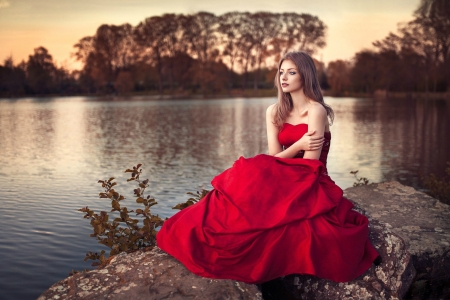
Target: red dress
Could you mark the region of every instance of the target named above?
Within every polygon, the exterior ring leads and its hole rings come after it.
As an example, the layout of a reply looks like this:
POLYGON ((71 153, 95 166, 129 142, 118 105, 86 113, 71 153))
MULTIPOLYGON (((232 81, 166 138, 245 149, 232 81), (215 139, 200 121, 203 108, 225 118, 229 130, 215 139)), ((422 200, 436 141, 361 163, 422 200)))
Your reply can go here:
MULTIPOLYGON (((179 260, 192 272, 203 277, 238 280, 249 283, 262 283, 278 277, 293 274, 308 274, 340 282, 350 281, 360 275, 369 268, 378 254, 368 239, 368 219, 352 209, 352 203, 343 197, 343 192, 329 177, 325 166, 331 135, 327 131, 320 160, 298 158, 284 159, 262 154, 251 158, 239 158, 232 167, 215 177, 212 181, 213 190, 198 203, 179 212, 167 220, 157 235, 157 243, 159 247, 179 260)), ((286 123, 278 137, 281 144, 288 147, 307 132, 307 124, 290 125, 286 123)))

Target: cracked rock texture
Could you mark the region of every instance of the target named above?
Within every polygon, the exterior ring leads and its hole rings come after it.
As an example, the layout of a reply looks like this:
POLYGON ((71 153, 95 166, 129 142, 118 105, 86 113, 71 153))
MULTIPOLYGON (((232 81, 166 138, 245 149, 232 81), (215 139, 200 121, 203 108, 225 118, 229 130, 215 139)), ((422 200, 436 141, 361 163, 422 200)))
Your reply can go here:
POLYGON ((230 280, 215 280, 199 277, 193 274, 174 258, 155 247, 152 251, 139 251, 127 254, 122 253, 113 257, 104 267, 84 273, 78 273, 54 284, 38 298, 38 300, 51 299, 157 299, 209 299, 213 300, 238 299, 246 300, 255 299, 261 300, 262 296, 256 286, 230 280))
MULTIPOLYGON (((401 238, 380 222, 376 220, 371 220, 370 227, 370 240, 380 255, 381 259, 381 263, 377 266, 373 264, 372 267, 359 277, 352 281, 344 283, 339 283, 307 275, 292 275, 263 284, 262 289, 265 300, 286 299, 359 299, 363 300, 374 299, 400 299, 404 297, 412 283, 416 273, 410 256, 405 247, 405 244, 401 238)), ((359 211, 365 213, 360 207, 354 207, 359 211)))
MULTIPOLYGON (((381 264, 374 265, 362 275, 351 282, 338 283, 305 275, 291 275, 263 284, 262 288, 265 300, 298 299, 400 299, 406 296, 409 299, 450 299, 450 207, 425 194, 396 182, 387 182, 346 189, 344 195, 355 203, 355 209, 368 216, 370 223, 370 240, 381 256, 381 264)), ((175 259, 156 248, 151 251, 140 251, 128 254, 123 253, 111 258, 107 265, 86 273, 79 273, 60 281, 52 286, 40 296, 37 300, 52 299, 224 299, 263 299, 256 286, 229 280, 212 280, 194 275, 175 259)))
POLYGON ((382 223, 393 232, 403 239, 410 254, 417 273, 416 280, 408 297, 415 299, 450 299, 450 207, 427 195, 411 187, 405 186, 395 181, 393 181, 345 189, 345 196, 356 203, 366 211, 371 222, 375 219, 382 223))

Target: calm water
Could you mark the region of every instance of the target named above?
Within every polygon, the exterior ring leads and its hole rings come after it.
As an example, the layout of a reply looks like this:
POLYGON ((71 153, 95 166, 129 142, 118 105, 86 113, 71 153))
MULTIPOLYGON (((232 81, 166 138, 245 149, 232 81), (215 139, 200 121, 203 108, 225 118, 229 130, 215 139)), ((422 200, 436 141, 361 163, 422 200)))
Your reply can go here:
MULTIPOLYGON (((98 251, 102 249, 89 235, 91 230, 89 223, 77 209, 87 206, 97 211, 111 209, 108 201, 96 198, 101 189, 96 180, 116 176, 118 184, 117 190, 127 196, 124 205, 136 209, 132 195, 133 184, 126 182, 123 170, 143 162, 144 178, 150 178, 151 193, 159 202, 153 211, 164 217, 173 216, 172 206, 187 199, 185 192, 210 187, 209 182, 217 174, 230 166, 240 156, 250 157, 267 151, 264 116, 266 107, 276 99, 171 100, 155 101, 138 98, 110 102, 92 98, 64 98, 0 100, 0 227, 0 299, 34 299, 55 282, 66 277, 72 269, 79 270, 90 267, 90 263, 83 263, 84 254, 89 250, 98 251)), ((334 108, 336 116, 335 124, 331 127, 332 143, 328 166, 330 175, 343 189, 353 185, 354 179, 349 172, 355 170, 373 182, 395 179, 405 184, 418 186, 420 172, 443 174, 446 161, 450 161, 450 145, 448 133, 450 129, 450 103, 445 101, 396 101, 349 98, 326 98, 327 102, 334 108)))

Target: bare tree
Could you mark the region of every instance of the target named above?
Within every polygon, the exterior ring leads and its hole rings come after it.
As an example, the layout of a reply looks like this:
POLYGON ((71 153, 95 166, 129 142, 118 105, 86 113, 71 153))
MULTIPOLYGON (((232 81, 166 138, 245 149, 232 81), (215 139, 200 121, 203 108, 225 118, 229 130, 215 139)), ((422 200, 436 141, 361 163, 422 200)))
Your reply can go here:
POLYGON ((212 71, 213 62, 216 61, 220 53, 218 48, 219 42, 218 37, 219 19, 214 14, 206 12, 200 12, 193 15, 189 15, 182 19, 183 34, 183 38, 188 44, 188 53, 198 62, 195 71, 195 80, 200 86, 203 93, 205 94, 209 86, 214 79, 214 75, 212 71))
MULTIPOLYGON (((434 73, 441 72, 444 76, 446 83, 449 84, 450 70, 450 1, 446 0, 421 0, 421 2, 415 13, 416 19, 410 23, 411 25, 416 24, 422 27, 422 30, 427 33, 428 42, 434 47, 434 61, 438 62, 434 73)), ((436 90, 436 81, 434 81, 434 90, 436 90)))
POLYGON ((243 43, 243 36, 244 32, 243 28, 244 24, 248 21, 250 17, 250 13, 246 12, 231 12, 223 15, 219 17, 219 23, 220 43, 223 47, 222 58, 225 59, 229 67, 228 87, 229 91, 231 90, 235 65, 241 55, 241 51, 240 44, 243 43))
POLYGON ((420 5, 415 14, 416 18, 410 22, 399 26, 399 34, 390 33, 385 39, 373 43, 379 50, 381 55, 385 57, 385 65, 389 70, 382 75, 385 78, 402 75, 403 83, 397 82, 397 85, 402 85, 406 90, 411 90, 420 85, 420 81, 424 81, 425 90, 429 91, 429 81, 431 80, 433 84, 433 91, 437 92, 437 87, 439 81, 448 83, 450 64, 449 54, 450 46, 450 2, 439 0, 422 0, 420 5), (390 61, 386 61, 387 53, 391 53, 391 57, 390 61), (395 52, 397 57, 393 54, 395 52))
POLYGON ((294 50, 300 50, 308 52, 312 55, 316 53, 318 49, 323 48, 326 44, 325 40, 326 26, 317 16, 313 16, 309 14, 283 13, 281 17, 284 24, 284 29, 285 51, 294 50))
POLYGON ((276 42, 276 38, 280 35, 282 28, 282 24, 280 21, 279 14, 270 13, 264 12, 258 12, 251 16, 253 30, 253 37, 255 44, 253 51, 255 66, 254 86, 254 90, 258 89, 258 82, 260 77, 261 65, 269 56, 273 54, 274 45, 276 42))
POLYGON ((142 62, 148 61, 151 64, 155 66, 158 76, 158 90, 161 95, 163 91, 163 77, 162 73, 163 67, 163 62, 162 58, 164 53, 163 41, 165 37, 164 37, 163 33, 164 29, 164 22, 162 22, 162 18, 158 16, 156 16, 146 19, 137 25, 134 31, 134 36, 137 42, 140 47, 140 55, 139 60, 142 62))

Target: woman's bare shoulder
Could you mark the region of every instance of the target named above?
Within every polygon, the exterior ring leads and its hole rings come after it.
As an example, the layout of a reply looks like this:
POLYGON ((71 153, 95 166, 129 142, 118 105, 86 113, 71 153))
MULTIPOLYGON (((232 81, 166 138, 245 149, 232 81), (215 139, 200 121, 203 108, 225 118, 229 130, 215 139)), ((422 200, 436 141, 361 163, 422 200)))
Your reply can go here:
POLYGON ((325 117, 327 116, 327 112, 325 108, 322 104, 319 103, 314 101, 315 102, 310 103, 310 106, 308 110, 308 114, 309 116, 320 117, 325 117))
POLYGON ((271 104, 267 109, 266 112, 266 116, 269 116, 273 118, 276 112, 275 106, 276 108, 276 103, 271 104))
POLYGON ((273 111, 277 103, 275 103, 271 104, 269 107, 268 105, 267 112, 270 112, 268 111, 272 112, 273 111))

